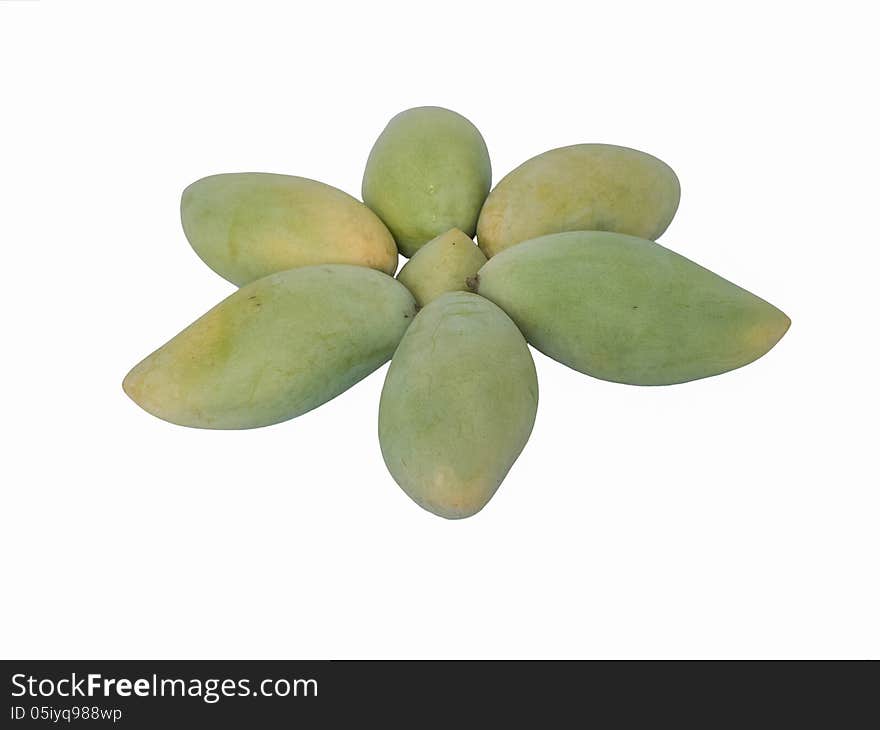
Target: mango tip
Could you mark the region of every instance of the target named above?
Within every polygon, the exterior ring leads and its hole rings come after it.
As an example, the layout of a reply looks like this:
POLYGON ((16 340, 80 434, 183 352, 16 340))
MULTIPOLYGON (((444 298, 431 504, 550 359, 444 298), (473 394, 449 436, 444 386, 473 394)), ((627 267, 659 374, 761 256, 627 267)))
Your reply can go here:
POLYGON ((134 372, 134 368, 126 374, 121 383, 122 390, 129 398, 137 403, 137 399, 135 395, 134 372))

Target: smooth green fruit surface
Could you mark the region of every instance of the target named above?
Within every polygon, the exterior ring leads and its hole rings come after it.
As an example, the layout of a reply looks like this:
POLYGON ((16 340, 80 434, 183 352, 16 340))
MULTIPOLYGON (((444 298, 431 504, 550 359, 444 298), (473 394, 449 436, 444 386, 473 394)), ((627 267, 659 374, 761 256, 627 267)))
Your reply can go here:
POLYGON ((451 228, 459 228, 470 236, 474 235, 478 215, 491 186, 491 166, 485 142, 476 127, 460 114, 438 107, 420 107, 405 111, 392 118, 373 146, 367 161, 361 194, 365 202, 384 222, 393 234, 401 253, 410 257, 425 243, 451 228))
POLYGON ((133 368, 122 383, 125 391, 138 405, 159 418, 185 426, 222 429, 243 429, 273 424, 303 414, 338 395, 388 361, 415 314, 416 304, 404 286, 386 274, 367 268, 344 265, 325 265, 290 270, 265 277, 238 290, 133 368))
POLYGON ((441 294, 452 291, 467 291, 467 279, 473 276, 488 260, 471 238, 458 229, 452 229, 430 241, 417 251, 411 260, 407 262, 396 277, 412 292, 420 306, 424 306, 441 294))
POLYGON ((689 260, 649 240, 607 232, 572 232, 550 235, 519 244, 490 259, 471 283, 479 293, 495 302, 511 316, 531 344, 549 356, 577 370, 602 379, 638 385, 658 385, 678 383, 718 374, 747 364, 767 353, 788 329, 791 320, 776 307, 689 260))
POLYGON ((479 245, 488 258, 517 243, 551 233, 581 230, 599 230, 626 234, 654 240, 664 232, 672 220, 679 204, 680 186, 677 177, 671 168, 655 157, 633 149, 605 144, 582 144, 550 150, 527 161, 503 178, 491 192, 480 214, 477 233, 479 245))
POLYGON ((379 413, 379 436, 383 457, 394 479, 413 500, 430 512, 448 518, 462 518, 475 514, 488 502, 523 449, 534 425, 538 396, 538 387, 534 365, 526 342, 511 320, 496 305, 472 293, 455 292, 441 295, 419 313, 394 355, 382 392, 379 413))
POLYGON ((331 186, 305 178, 265 173, 235 173, 210 176, 194 182, 182 192, 181 219, 186 236, 196 253, 216 272, 236 285, 243 285, 269 274, 293 268, 321 264, 335 263, 365 266, 393 275, 397 267, 398 255, 391 233, 369 208, 351 196, 331 186))

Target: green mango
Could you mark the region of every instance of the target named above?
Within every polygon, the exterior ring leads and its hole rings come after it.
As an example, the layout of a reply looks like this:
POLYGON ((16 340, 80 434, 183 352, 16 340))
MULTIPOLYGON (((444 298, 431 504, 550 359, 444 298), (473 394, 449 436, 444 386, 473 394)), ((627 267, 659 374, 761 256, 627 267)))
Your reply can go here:
POLYGON ((397 277, 411 292, 420 306, 424 306, 441 294, 452 291, 467 291, 466 281, 475 274, 487 260, 485 256, 469 237, 458 229, 452 229, 428 242, 403 266, 397 277))
POLYGON ((184 190, 181 202, 181 218, 185 234, 193 248, 209 267, 228 280, 239 286, 276 272, 298 267, 331 263, 366 266, 393 275, 397 267, 398 253, 390 232, 369 208, 348 194, 331 186, 305 178, 266 173, 233 173, 215 175, 198 180, 184 190))
POLYGON ((722 373, 752 362, 770 350, 788 330, 790 319, 774 306, 687 259, 649 240, 607 232, 571 232, 545 236, 517 245, 491 258, 470 282, 470 287, 499 305, 515 321, 530 343, 548 356, 575 369, 601 379, 637 385, 675 384, 722 373))
POLYGON ((460 114, 438 107, 421 107, 405 111, 392 118, 373 146, 366 165, 362 188, 362 199, 384 222, 391 231, 402 254, 410 258, 424 243, 452 228, 459 228, 470 236, 474 235, 478 215, 491 186, 491 166, 485 142, 476 127, 460 114))
POLYGON ((680 199, 680 184, 673 170, 658 158, 636 150, 607 144, 581 144, 551 150, 528 160, 504 177, 490 193, 480 215, 477 231, 478 243, 488 258, 508 247, 546 234, 583 230, 599 230, 627 234, 653 240, 664 232, 674 217, 680 199))
POLYGON ((494 303, 468 292, 454 292, 441 295, 421 310, 399 345, 386 376, 379 407, 379 438, 384 459, 392 476, 410 498, 426 510, 446 518, 463 518, 475 514, 489 501, 526 444, 534 424, 539 394, 534 364, 526 342, 511 320, 494 303))
POLYGON ((133 368, 123 381, 123 389, 139 406, 158 417, 179 425, 219 429, 240 429, 264 426, 296 417, 335 397, 388 361, 415 314, 417 305, 405 287, 388 275, 368 268, 345 265, 324 265, 287 270, 258 280, 238 290, 133 368))

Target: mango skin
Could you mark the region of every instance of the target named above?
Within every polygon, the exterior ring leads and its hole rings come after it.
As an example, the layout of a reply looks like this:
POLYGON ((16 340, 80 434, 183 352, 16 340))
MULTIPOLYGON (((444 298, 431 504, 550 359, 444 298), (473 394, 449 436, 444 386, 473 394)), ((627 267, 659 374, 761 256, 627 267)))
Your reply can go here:
POLYGON ((441 294, 452 291, 466 291, 468 287, 466 283, 487 261, 485 256, 470 238, 458 229, 452 229, 425 244, 401 269, 397 277, 411 292, 420 306, 424 306, 441 294))
POLYGON ((382 453, 390 473, 408 496, 424 509, 448 519, 469 517, 479 511, 491 498, 528 441, 536 417, 538 390, 535 368, 527 344, 511 320, 492 303, 471 293, 456 292, 443 294, 421 310, 399 346, 388 371, 382 393, 379 412, 379 436, 382 453))
POLYGON ((637 385, 662 385, 679 383, 715 375, 746 365, 768 352, 789 329, 790 319, 774 306, 659 244, 640 238, 605 232, 572 232, 545 236, 513 246, 489 260, 470 285, 500 306, 515 321, 530 343, 547 355, 581 372, 606 380, 637 385))
POLYGON ((366 266, 393 275, 397 268, 398 254, 391 234, 380 220, 361 202, 334 187, 306 178, 266 173, 231 173, 210 176, 196 181, 184 190, 181 201, 181 219, 186 236, 195 251, 210 268, 231 282, 240 286, 272 273, 298 267, 332 263, 366 266))
POLYGON ((392 118, 373 146, 366 165, 362 187, 362 199, 390 229, 402 254, 410 258, 424 243, 452 228, 459 228, 470 236, 474 236, 478 215, 491 186, 491 166, 485 142, 476 127, 460 114, 438 107, 419 107, 402 112, 392 118))
POLYGON ((243 429, 270 425, 301 415, 338 395, 388 361, 415 314, 417 306, 409 292, 393 278, 372 269, 345 265, 325 265, 290 270, 265 277, 239 289, 133 368, 122 383, 125 391, 141 408, 162 419, 179 425, 216 429, 243 429))
POLYGON ((580 144, 551 150, 526 161, 503 178, 488 196, 479 218, 477 236, 480 247, 490 259, 502 250, 518 243, 551 233, 582 230, 600 230, 626 234, 654 240, 664 232, 674 217, 680 198, 680 184, 673 170, 659 159, 640 151, 608 144, 580 144))

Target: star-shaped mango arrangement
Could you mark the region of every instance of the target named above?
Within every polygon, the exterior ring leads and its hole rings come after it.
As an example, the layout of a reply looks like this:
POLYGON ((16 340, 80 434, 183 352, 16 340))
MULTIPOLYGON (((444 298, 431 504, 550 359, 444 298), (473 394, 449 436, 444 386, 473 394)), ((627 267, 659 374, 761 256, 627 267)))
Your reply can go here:
POLYGON ((388 470, 407 495, 428 511, 447 518, 471 517, 489 501, 524 448, 534 424, 538 399, 537 375, 527 342, 552 358, 592 377, 634 385, 669 385, 715 375, 746 365, 769 351, 787 331, 791 320, 774 306, 653 241, 666 230, 678 207, 680 188, 676 175, 663 161, 633 149, 603 144, 582 144, 551 150, 522 163, 491 190, 491 166, 484 139, 474 125, 459 114, 437 107, 421 107, 395 115, 378 138, 366 162, 361 202, 330 185, 299 177, 260 173, 216 174, 193 183, 182 194, 181 213, 185 235, 204 263, 240 288, 133 368, 123 382, 124 391, 147 412, 172 423, 199 428, 238 429, 261 427, 294 418, 332 399, 391 359, 379 406, 379 441, 388 470), (394 279, 399 252, 411 259, 394 279))

